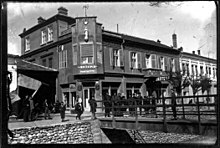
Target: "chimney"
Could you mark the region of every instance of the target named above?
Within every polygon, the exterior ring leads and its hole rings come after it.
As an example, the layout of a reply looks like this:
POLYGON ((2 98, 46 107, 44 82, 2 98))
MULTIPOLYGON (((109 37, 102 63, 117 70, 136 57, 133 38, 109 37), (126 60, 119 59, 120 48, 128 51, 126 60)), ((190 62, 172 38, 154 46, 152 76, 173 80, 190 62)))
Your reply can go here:
POLYGON ((177 48, 177 37, 175 33, 172 35, 173 45, 174 46, 172 47, 177 48))
POLYGON ((119 31, 119 27, 117 23, 117 34, 119 31))
POLYGON ((192 51, 193 54, 195 54, 195 51, 192 51))
POLYGON ((24 28, 23 31, 23 33, 26 32, 26 28, 24 28))
POLYGON ((40 16, 38 19, 38 24, 39 24, 45 21, 45 19, 44 19, 40 16))
POLYGON ((158 39, 157 42, 160 43, 162 42, 158 39))
POLYGON ((59 9, 58 7, 58 14, 67 16, 68 14, 68 10, 65 8, 64 7, 60 7, 59 9))
POLYGON ((198 55, 200 55, 200 50, 196 50, 198 51, 198 55))

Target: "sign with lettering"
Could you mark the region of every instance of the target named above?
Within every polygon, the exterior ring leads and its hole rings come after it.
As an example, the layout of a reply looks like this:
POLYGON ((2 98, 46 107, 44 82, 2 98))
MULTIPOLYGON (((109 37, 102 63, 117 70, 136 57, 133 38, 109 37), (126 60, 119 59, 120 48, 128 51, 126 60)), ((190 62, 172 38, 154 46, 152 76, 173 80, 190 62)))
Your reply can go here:
POLYGON ((82 66, 78 66, 78 68, 83 69, 96 68, 98 66, 94 65, 80 65, 82 66))
POLYGON ((89 69, 87 70, 81 70, 78 72, 83 73, 96 73, 96 70, 94 69, 89 69))

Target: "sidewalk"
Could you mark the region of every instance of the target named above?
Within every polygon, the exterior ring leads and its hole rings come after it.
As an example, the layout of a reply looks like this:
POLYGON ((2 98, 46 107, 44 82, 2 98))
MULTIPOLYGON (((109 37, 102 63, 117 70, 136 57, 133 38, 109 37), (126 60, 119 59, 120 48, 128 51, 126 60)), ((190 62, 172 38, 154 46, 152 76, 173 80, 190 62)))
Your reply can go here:
POLYGON ((73 123, 78 122, 87 121, 91 121, 91 113, 89 112, 84 112, 81 117, 81 120, 76 120, 76 114, 74 114, 66 113, 65 122, 61 122, 61 118, 59 113, 53 114, 52 112, 51 114, 51 118, 53 119, 49 119, 45 120, 43 114, 39 116, 39 118, 37 120, 28 122, 24 122, 23 119, 18 119, 11 117, 10 117, 8 126, 10 130, 11 129, 27 128, 30 127, 39 127, 52 125, 63 124, 73 123))

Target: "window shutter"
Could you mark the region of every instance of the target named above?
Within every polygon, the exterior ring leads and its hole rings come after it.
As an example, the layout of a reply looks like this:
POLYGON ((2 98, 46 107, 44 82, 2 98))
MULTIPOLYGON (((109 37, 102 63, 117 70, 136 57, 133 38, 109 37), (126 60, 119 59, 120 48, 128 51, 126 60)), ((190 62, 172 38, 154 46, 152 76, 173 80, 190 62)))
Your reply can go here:
POLYGON ((133 52, 129 51, 129 67, 132 68, 133 68, 132 57, 132 53, 133 52))
POLYGON ((77 45, 73 45, 73 65, 77 65, 77 45))
POLYGON ((142 62, 143 68, 147 68, 146 65, 146 55, 145 53, 143 57, 142 55, 142 62))
POLYGON ((81 57, 88 57, 89 56, 93 57, 93 44, 81 44, 81 57))
POLYGON ((142 68, 142 64, 141 61, 142 63, 141 57, 141 53, 137 53, 137 59, 138 65, 138 69, 141 69, 142 68))
POLYGON ((151 60, 152 68, 157 68, 156 61, 156 55, 154 54, 151 55, 151 60))
POLYGON ((113 66, 113 56, 114 58, 113 53, 113 49, 111 48, 109 48, 110 61, 110 66, 113 66))
POLYGON ((121 49, 119 50, 120 62, 120 66, 123 67, 124 67, 124 53, 123 49, 121 49))
POLYGON ((167 57, 167 71, 170 71, 170 58, 167 57))
POLYGON ((179 68, 179 58, 176 58, 175 61, 175 71, 178 72, 179 70, 178 66, 179 68))
POLYGON ((157 57, 158 68, 161 69, 161 58, 162 57, 158 56, 157 57))

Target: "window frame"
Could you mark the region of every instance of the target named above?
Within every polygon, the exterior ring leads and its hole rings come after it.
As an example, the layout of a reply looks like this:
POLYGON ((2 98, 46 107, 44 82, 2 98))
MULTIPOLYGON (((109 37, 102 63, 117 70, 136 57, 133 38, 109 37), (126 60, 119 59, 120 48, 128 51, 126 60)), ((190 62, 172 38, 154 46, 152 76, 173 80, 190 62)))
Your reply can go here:
POLYGON ((28 35, 26 38, 25 36, 25 52, 30 51, 30 38, 28 35), (27 44, 28 42, 29 44, 27 44), (29 48, 27 48, 28 46, 29 48))
POLYGON ((47 32, 48 30, 47 35, 48 33, 48 37, 47 40, 48 38, 47 42, 49 42, 53 41, 53 25, 50 25, 49 27, 48 25, 47 32))
POLYGON ((47 34, 46 29, 42 29, 41 32, 41 45, 43 45, 47 43, 47 34))
POLYGON ((64 45, 59 45, 61 46, 61 50, 59 50, 59 69, 63 69, 68 67, 68 66, 67 63, 68 65, 67 60, 67 50, 64 49, 64 45))
MULTIPOLYGON (((80 65, 84 65, 88 64, 89 65, 94 64, 94 59, 95 55, 94 50, 95 52, 94 47, 95 49, 93 42, 88 42, 84 43, 80 43, 80 65), (82 45, 85 45, 86 43, 87 45, 91 44, 93 49, 92 48, 93 52, 93 56, 87 56, 87 58, 92 57, 92 61, 91 63, 87 62, 89 63, 83 63, 82 59, 83 57, 84 59, 84 55, 82 58, 82 48, 81 49, 82 45)), ((88 58, 87 60, 89 60, 88 58)), ((86 57, 86 56, 85 55, 85 57, 86 57)))
POLYGON ((151 54, 146 53, 145 56, 145 61, 146 69, 151 68, 152 68, 151 63, 151 54), (148 68, 148 66, 149 66, 149 67, 148 68))

